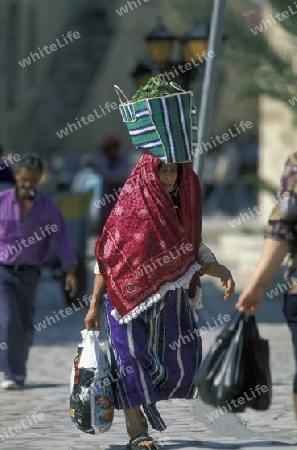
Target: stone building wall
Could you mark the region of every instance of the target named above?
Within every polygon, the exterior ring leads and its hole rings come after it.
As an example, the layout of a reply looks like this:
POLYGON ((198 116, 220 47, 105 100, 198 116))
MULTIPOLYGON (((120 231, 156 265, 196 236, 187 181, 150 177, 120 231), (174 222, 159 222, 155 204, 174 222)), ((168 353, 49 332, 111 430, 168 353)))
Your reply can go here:
MULTIPOLYGON (((283 103, 263 96, 260 101, 260 144, 259 171, 260 177, 276 187, 276 192, 282 174, 285 161, 290 154, 296 151, 297 134, 297 130, 293 123, 291 108, 283 103)), ((290 44, 288 37, 280 26, 277 24, 267 28, 266 32, 270 40, 275 46, 280 47, 281 51, 290 51, 290 44)), ((269 202, 268 198, 269 194, 262 192, 259 200, 260 204, 269 202)), ((266 223, 269 215, 269 210, 261 214, 260 219, 263 223, 266 223)), ((263 8, 264 17, 269 18, 271 13, 270 8, 263 8)))
MULTIPOLYGON (((98 112, 107 103, 119 102, 112 86, 118 83, 127 95, 131 96, 136 89, 131 77, 131 73, 137 61, 149 59, 144 37, 153 27, 158 16, 162 16, 166 25, 177 34, 185 32, 190 27, 173 12, 170 0, 137 0, 128 4, 137 5, 121 16, 115 10, 128 5, 127 0, 52 0, 1 0, 0 5, 0 52, 1 56, 0 87, 0 140, 5 146, 17 151, 17 144, 19 137, 25 130, 39 94, 46 86, 53 55, 48 55, 26 68, 21 68, 18 61, 28 56, 30 51, 51 43, 68 31, 67 24, 73 15, 88 4, 102 5, 107 9, 109 21, 115 28, 115 35, 111 42, 103 68, 101 67, 93 84, 88 90, 85 102, 80 111, 81 115, 91 114, 95 108, 98 112), (14 21, 15 32, 13 37, 8 31, 9 17, 9 8, 15 4, 20 18, 14 21), (32 31, 35 16, 36 32, 32 31), (10 91, 10 100, 6 97, 10 91)), ((242 81, 242 75, 225 66, 221 75, 212 125, 212 132, 221 133, 225 131, 231 120, 250 120, 256 127, 258 122, 258 104, 255 100, 236 104, 231 97, 237 84, 242 81)), ((122 138, 125 148, 133 150, 129 136, 117 109, 112 111, 74 133, 65 140, 65 152, 83 148, 90 150, 96 148, 104 132, 109 131, 117 132, 122 138)), ((248 0, 228 0, 229 4, 243 13, 252 7, 248 0)), ((196 94, 198 105, 200 100, 198 83, 193 83, 192 88, 196 94)))
POLYGON ((48 71, 52 63, 52 55, 47 55, 39 60, 35 55, 36 62, 23 68, 18 62, 29 56, 30 52, 37 52, 39 46, 42 50, 44 45, 51 45, 57 38, 61 38, 63 33, 68 33, 67 24, 80 9, 84 8, 87 1, 84 3, 78 0, 1 0, 0 5, 0 109, 0 141, 7 148, 17 151, 17 143, 26 126, 32 109, 41 89, 44 89, 48 75, 48 71))

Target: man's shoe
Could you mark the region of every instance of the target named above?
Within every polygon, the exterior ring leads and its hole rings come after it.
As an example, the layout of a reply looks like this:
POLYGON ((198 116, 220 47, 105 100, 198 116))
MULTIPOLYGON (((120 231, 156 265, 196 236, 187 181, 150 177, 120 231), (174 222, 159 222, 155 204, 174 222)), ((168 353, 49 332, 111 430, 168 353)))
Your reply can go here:
POLYGON ((0 386, 2 389, 9 390, 14 390, 21 389, 23 386, 20 384, 19 384, 12 380, 5 380, 1 382, 0 386))

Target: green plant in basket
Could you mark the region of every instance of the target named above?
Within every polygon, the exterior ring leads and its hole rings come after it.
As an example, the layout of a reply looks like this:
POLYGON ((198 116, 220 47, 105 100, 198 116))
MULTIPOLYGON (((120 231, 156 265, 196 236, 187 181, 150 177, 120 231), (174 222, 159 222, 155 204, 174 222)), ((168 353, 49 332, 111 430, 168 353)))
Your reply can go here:
POLYGON ((164 74, 159 74, 151 78, 145 86, 141 86, 137 91, 132 98, 132 102, 134 102, 148 98, 153 98, 162 97, 173 94, 177 94, 177 90, 170 83, 164 82, 164 74))
POLYGON ((193 93, 184 91, 181 87, 174 83, 164 81, 164 75, 160 74, 151 78, 146 85, 139 88, 130 101, 122 90, 116 85, 114 86, 120 101, 119 107, 123 120, 127 127, 132 140, 133 145, 143 153, 149 153, 167 163, 184 162, 193 160, 193 148, 197 147, 198 139, 198 125, 197 110, 193 93))

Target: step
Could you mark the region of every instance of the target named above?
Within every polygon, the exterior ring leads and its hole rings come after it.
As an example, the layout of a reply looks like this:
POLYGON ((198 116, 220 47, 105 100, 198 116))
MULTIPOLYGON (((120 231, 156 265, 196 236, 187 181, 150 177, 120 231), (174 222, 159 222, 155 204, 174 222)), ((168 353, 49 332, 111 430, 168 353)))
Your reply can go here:
POLYGON ((240 233, 236 233, 224 234, 224 233, 219 236, 218 241, 219 248, 221 253, 225 259, 229 261, 233 261, 242 260, 243 255, 259 253, 262 247, 264 239, 263 235, 259 234, 251 235, 247 235, 240 233))
POLYGON ((55 133, 66 126, 68 122, 73 120, 80 109, 88 88, 102 64, 108 49, 110 38, 113 33, 111 27, 107 22, 107 13, 102 8, 96 13, 81 14, 70 25, 71 29, 78 31, 85 39, 78 40, 75 46, 65 46, 63 53, 59 53, 53 61, 52 68, 49 72, 49 77, 46 90, 31 118, 30 124, 26 128, 26 133, 22 139, 24 151, 28 150, 42 153, 44 148, 60 148, 60 143, 55 133))

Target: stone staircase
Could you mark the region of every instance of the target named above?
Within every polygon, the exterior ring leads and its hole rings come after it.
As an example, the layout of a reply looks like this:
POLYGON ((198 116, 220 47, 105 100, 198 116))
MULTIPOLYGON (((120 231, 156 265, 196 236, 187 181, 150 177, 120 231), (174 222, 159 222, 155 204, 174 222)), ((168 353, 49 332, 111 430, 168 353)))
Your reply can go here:
POLYGON ((57 153, 65 149, 65 142, 56 135, 59 130, 66 127, 68 122, 73 123, 87 95, 90 86, 103 63, 113 31, 107 20, 107 13, 102 9, 96 9, 91 11, 86 11, 69 24, 67 29, 80 32, 81 37, 63 48, 56 53, 46 84, 33 112, 24 137, 20 140, 22 152, 36 152, 40 154, 49 153, 57 153))
MULTIPOLYGON (((263 223, 251 220, 249 223, 249 229, 253 231, 251 234, 244 233, 240 226, 234 229, 230 225, 230 218, 221 216, 223 217, 205 217, 203 220, 203 242, 212 249, 219 262, 227 266, 232 272, 238 290, 243 289, 249 281, 254 271, 259 259, 260 253, 264 239, 263 234, 263 223)), ((279 271, 272 284, 272 286, 278 282, 282 281, 284 265, 279 271)))
MULTIPOLYGON (((222 234, 217 245, 210 245, 214 252, 219 262, 228 267, 231 271, 236 284, 236 291, 239 292, 245 288, 253 275, 258 263, 263 242, 263 235, 246 236, 242 235, 227 235, 222 234)), ((267 288, 267 291, 276 287, 278 283, 283 283, 285 269, 286 267, 286 258, 275 276, 267 288)))

